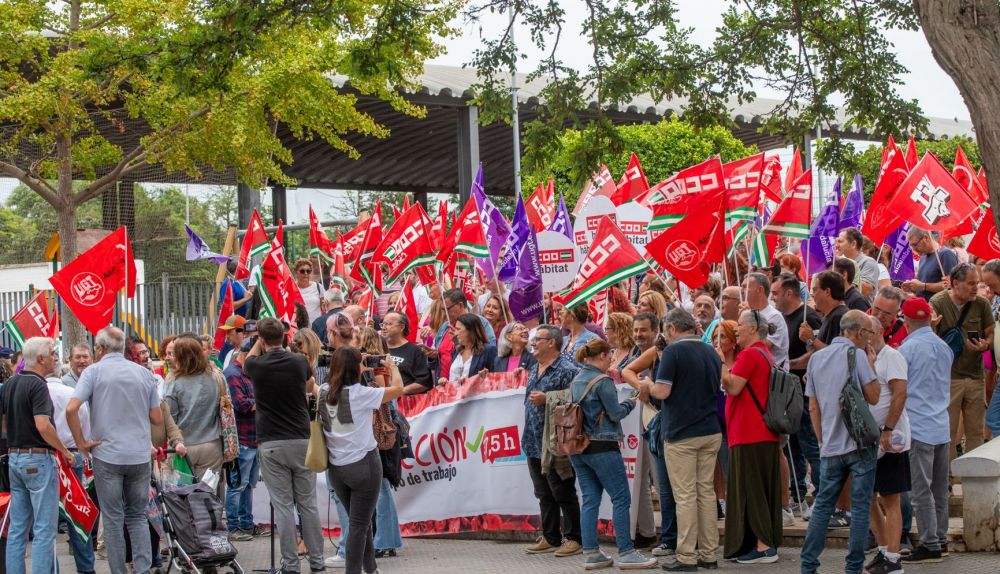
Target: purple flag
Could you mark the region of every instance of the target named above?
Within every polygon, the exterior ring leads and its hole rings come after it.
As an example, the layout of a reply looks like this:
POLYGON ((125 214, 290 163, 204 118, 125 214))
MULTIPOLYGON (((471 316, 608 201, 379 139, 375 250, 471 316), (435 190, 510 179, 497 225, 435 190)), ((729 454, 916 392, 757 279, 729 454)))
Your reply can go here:
POLYGON ((534 230, 529 226, 526 238, 520 252, 519 261, 509 297, 509 304, 513 317, 517 320, 522 322, 541 317, 543 313, 543 286, 540 265, 538 259, 538 248, 536 236, 534 230))
POLYGON ((891 262, 889 270, 890 278, 895 281, 906 281, 915 277, 913 253, 907 238, 907 234, 909 227, 909 223, 905 223, 887 237, 885 245, 891 247, 891 262))
POLYGON ((836 235, 840 208, 841 181, 839 177, 819 215, 812 225, 809 238, 800 246, 800 252, 806 267, 807 276, 826 270, 833 261, 834 255, 833 247, 836 235))
POLYGON ((186 261, 210 260, 219 264, 227 263, 229 259, 227 256, 211 251, 201 238, 189 227, 185 224, 185 228, 189 236, 189 241, 186 251, 186 261))
POLYGON ((521 250, 525 243, 532 228, 527 216, 523 197, 519 195, 514 215, 511 222, 511 232, 508 236, 501 254, 499 264, 499 279, 505 282, 513 280, 517 272, 521 250))
POLYGON ((560 199, 552 223, 547 230, 562 233, 572 240, 573 238, 573 225, 562 194, 560 192, 560 199))
POLYGON ((840 215, 837 227, 838 233, 844 229, 850 227, 854 227, 860 230, 862 226, 862 216, 864 209, 864 200, 861 174, 856 174, 854 178, 852 186, 845 200, 843 210, 840 215))
POLYGON ((480 165, 471 190, 471 196, 475 200, 479 210, 485 238, 490 254, 489 260, 479 259, 478 262, 488 279, 495 279, 494 267, 499 260, 500 254, 511 232, 510 226, 502 214, 489 199, 486 195, 484 189, 484 182, 482 166, 480 165))

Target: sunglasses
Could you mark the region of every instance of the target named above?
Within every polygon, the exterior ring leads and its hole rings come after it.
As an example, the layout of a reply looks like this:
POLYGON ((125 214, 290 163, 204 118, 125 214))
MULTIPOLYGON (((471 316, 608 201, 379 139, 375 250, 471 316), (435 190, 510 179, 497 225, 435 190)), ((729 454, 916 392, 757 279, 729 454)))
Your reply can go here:
POLYGON ((310 269, 303 268, 296 271, 300 274, 302 274, 307 275, 312 273, 312 270, 310 269))

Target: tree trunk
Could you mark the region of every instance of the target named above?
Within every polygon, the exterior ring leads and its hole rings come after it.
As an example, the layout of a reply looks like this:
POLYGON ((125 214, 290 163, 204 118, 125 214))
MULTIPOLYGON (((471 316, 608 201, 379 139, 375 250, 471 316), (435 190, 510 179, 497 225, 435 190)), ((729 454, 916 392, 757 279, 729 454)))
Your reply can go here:
POLYGON ((1000 4, 995 0, 913 0, 913 5, 936 61, 954 80, 969 110, 990 190, 990 203, 993 208, 994 219, 1000 229, 1000 119, 1000 47, 1000 4))
MULTIPOLYGON (((58 230, 60 241, 60 261, 65 265, 74 259, 77 254, 77 206, 73 196, 72 156, 69 136, 56 138, 58 171, 57 189, 61 205, 53 205, 58 217, 58 230)), ((61 315, 62 338, 64 347, 71 348, 72 345, 85 342, 85 331, 79 320, 64 306, 61 315)))

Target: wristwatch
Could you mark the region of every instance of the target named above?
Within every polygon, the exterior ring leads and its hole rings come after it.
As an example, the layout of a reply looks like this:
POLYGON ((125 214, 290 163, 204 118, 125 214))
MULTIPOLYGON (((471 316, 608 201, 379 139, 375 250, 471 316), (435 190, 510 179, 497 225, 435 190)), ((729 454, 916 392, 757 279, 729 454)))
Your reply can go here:
POLYGON ((813 337, 806 341, 806 345, 808 349, 813 347, 817 337, 813 337))
POLYGON ((895 430, 891 427, 887 425, 883 425, 881 428, 881 432, 890 432, 890 433, 895 430))

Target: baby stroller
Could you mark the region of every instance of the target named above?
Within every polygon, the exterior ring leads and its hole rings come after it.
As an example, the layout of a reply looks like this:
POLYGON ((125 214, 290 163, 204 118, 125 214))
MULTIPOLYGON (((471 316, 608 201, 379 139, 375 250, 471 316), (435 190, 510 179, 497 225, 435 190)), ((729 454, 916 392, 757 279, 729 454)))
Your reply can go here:
MULTIPOLYGON (((227 569, 233 574, 245 574, 236 558, 238 552, 229 539, 229 533, 223 521, 223 505, 213 489, 201 481, 182 485, 176 480, 167 480, 160 464, 162 457, 157 457, 158 472, 154 474, 153 486, 156 491, 155 500, 162 517, 162 531, 168 554, 168 560, 165 574, 175 567, 183 574, 218 574, 227 569)), ((172 449, 161 452, 173 453, 172 449)))

